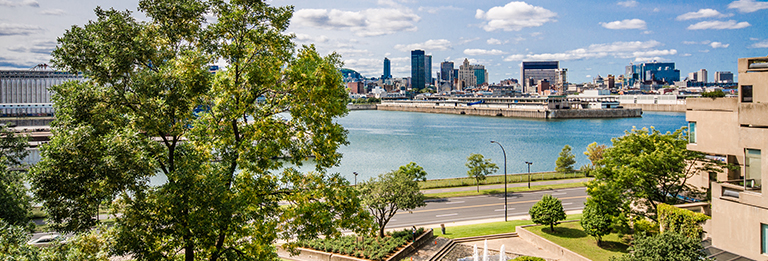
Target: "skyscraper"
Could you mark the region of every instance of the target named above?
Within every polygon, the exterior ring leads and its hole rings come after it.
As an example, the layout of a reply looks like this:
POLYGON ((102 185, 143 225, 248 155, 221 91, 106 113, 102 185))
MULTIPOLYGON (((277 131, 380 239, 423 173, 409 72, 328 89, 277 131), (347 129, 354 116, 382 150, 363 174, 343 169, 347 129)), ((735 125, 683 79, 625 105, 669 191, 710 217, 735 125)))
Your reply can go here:
POLYGON ((381 78, 383 79, 387 79, 392 78, 391 71, 391 64, 389 59, 385 57, 384 59, 383 66, 383 74, 381 78))
POLYGON ((431 68, 432 62, 432 56, 430 55, 426 55, 425 58, 425 85, 429 85, 432 84, 432 66, 431 68))
POLYGON ((629 85, 633 85, 637 82, 653 81, 671 84, 676 81, 680 81, 680 71, 675 68, 675 63, 649 62, 636 65, 632 64, 626 67, 626 77, 629 85))
POLYGON ((473 68, 476 80, 476 86, 480 86, 487 82, 488 75, 484 65, 473 65, 473 68))
POLYGON ((465 59, 462 65, 460 65, 458 72, 458 85, 456 86, 458 90, 461 90, 472 87, 476 87, 477 79, 475 75, 474 66, 469 63, 468 59, 465 59))
POLYGON ((557 82, 558 78, 559 61, 531 61, 529 62, 522 62, 521 71, 520 76, 523 83, 523 92, 531 93, 536 91, 532 83, 536 83, 541 80, 547 80, 547 82, 552 83, 557 82))
POLYGON ((454 68, 454 64, 453 62, 445 61, 446 62, 442 62, 440 68, 441 68, 440 73, 440 79, 441 81, 445 81, 452 82, 454 73, 453 74, 454 68))
POLYGON ((697 74, 698 78, 698 81, 703 83, 707 83, 708 81, 707 73, 706 69, 700 69, 697 74))
POLYGON ((425 52, 422 50, 413 50, 411 53, 411 88, 415 91, 413 92, 419 91, 425 87, 426 81, 425 77, 426 75, 426 71, 425 67, 426 63, 425 58, 425 52))
POLYGON ((733 83, 733 73, 729 71, 718 71, 720 72, 715 72, 715 77, 714 81, 717 83, 733 83))

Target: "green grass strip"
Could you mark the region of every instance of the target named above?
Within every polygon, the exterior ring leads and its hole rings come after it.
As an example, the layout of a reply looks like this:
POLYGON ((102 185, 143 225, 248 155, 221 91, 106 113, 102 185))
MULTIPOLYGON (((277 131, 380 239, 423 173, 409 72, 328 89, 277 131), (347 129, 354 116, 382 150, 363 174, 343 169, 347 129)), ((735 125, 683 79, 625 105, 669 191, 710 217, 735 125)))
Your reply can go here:
POLYGON ((531 232, 551 241, 565 248, 575 252, 594 261, 608 261, 611 256, 617 256, 628 252, 627 249, 628 245, 621 243, 616 232, 603 237, 603 242, 601 246, 597 246, 595 239, 584 232, 582 226, 577 222, 572 223, 564 223, 555 227, 555 231, 551 232, 548 226, 543 226, 527 227, 526 229, 531 232))
MULTIPOLYGON (((436 199, 452 197, 473 196, 481 195, 500 194, 504 194, 504 188, 494 189, 480 190, 479 192, 473 191, 444 192, 440 193, 425 194, 427 199, 436 199)), ((508 193, 517 192, 537 191, 546 190, 550 190, 568 188, 583 187, 587 184, 582 182, 578 182, 576 183, 555 184, 551 185, 541 185, 531 186, 531 188, 523 187, 511 187, 507 189, 508 193)))
MULTIPOLYGON (((433 180, 421 181, 419 183, 420 189, 429 189, 454 187, 475 186, 475 178, 463 177, 461 178, 437 179, 433 180)), ((586 176, 583 173, 579 172, 565 174, 556 172, 543 172, 541 173, 531 173, 531 181, 555 180, 564 179, 584 178, 586 176)), ((480 185, 499 184, 504 184, 504 175, 489 175, 485 180, 480 181, 480 185)), ((507 174, 507 183, 519 183, 528 182, 528 174, 507 174)))
MULTIPOLYGON (((530 220, 509 220, 511 221, 503 222, 505 221, 468 225, 460 226, 446 227, 446 233, 444 236, 437 228, 434 232, 437 236, 454 239, 455 238, 459 238, 490 235, 506 233, 516 232, 515 226, 529 225, 534 223, 530 220)), ((567 220, 571 220, 580 219, 582 215, 580 214, 575 214, 573 215, 567 215, 567 220)))

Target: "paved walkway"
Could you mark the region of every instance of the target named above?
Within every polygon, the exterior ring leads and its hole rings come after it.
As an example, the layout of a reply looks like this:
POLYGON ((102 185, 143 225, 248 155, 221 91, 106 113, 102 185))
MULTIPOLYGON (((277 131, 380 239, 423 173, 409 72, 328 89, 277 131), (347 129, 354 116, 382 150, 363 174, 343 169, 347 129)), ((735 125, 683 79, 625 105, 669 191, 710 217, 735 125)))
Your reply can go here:
MULTIPOLYGON (((568 179, 541 181, 531 182, 531 186, 544 185, 553 185, 560 184, 577 183, 590 181, 595 178, 591 178, 568 179)), ((457 187, 447 188, 433 189, 421 190, 425 194, 429 194, 449 192, 471 191, 475 191, 477 188, 474 186, 468 186, 464 187, 457 187)), ((503 189, 505 184, 495 184, 493 185, 481 185, 479 190, 498 189, 503 189)), ((507 183, 508 188, 522 187, 526 187, 529 185, 526 183, 507 183)))

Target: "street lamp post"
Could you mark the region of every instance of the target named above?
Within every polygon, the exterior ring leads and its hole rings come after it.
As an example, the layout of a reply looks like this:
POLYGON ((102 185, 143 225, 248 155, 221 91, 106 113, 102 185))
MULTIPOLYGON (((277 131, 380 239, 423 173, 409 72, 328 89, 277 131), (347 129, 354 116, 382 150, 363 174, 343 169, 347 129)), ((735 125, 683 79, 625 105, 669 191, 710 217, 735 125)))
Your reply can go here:
POLYGON ((505 223, 507 220, 507 168, 506 163, 507 163, 505 151, 503 147, 500 143, 495 141, 491 141, 491 143, 493 143, 497 144, 501 147, 504 157, 504 196, 505 202, 504 206, 505 218, 505 223))
POLYGON ((525 161, 527 162, 525 162, 528 166, 528 188, 530 189, 531 176, 530 171, 530 165, 534 163, 532 162, 525 161))
POLYGON ((355 176, 354 181, 355 181, 355 185, 356 187, 358 173, 357 172, 353 172, 354 176, 355 176))

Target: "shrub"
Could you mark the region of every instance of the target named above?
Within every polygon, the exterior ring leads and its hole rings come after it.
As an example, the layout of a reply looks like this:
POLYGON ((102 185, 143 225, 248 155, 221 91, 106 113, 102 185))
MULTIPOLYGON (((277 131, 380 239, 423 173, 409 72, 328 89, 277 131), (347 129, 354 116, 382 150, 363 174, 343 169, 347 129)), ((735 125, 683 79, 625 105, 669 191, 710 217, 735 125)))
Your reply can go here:
POLYGON ((560 200, 546 193, 542 198, 542 199, 533 205, 529 212, 530 215, 533 222, 538 224, 545 225, 549 225, 552 231, 554 231, 554 225, 559 221, 565 220, 566 215, 560 200))
POLYGON ((601 244, 603 236, 610 234, 612 225, 612 218, 600 207, 603 207, 600 203, 589 198, 583 212, 583 216, 580 223, 585 233, 596 238, 598 247, 601 244))
POLYGON ((658 218, 661 232, 672 231, 683 235, 690 238, 700 239, 704 229, 699 225, 710 218, 710 217, 700 213, 696 213, 689 210, 682 209, 666 204, 660 204, 657 209, 658 218))
POLYGON ((702 97, 712 98, 725 97, 726 95, 723 91, 718 89, 711 92, 704 92, 700 95, 702 95, 702 97))
POLYGON ((547 261, 544 259, 539 257, 525 256, 520 256, 512 260, 515 261, 547 261))

